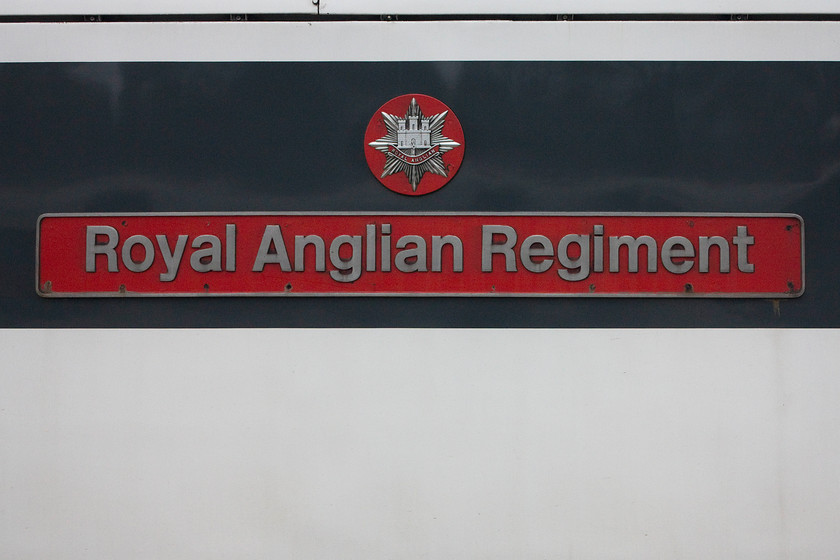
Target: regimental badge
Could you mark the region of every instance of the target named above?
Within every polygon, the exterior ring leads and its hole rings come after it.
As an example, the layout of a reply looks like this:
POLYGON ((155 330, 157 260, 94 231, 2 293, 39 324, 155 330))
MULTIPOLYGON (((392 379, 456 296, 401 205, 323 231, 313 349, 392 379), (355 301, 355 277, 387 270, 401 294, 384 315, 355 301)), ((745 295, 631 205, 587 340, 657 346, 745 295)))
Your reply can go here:
POLYGON ((449 182, 459 169, 464 156, 464 135, 459 121, 452 111, 440 101, 432 97, 420 94, 409 94, 392 99, 379 108, 369 123, 365 136, 366 159, 372 172, 384 186, 397 193, 415 196, 431 193, 441 188, 449 182))

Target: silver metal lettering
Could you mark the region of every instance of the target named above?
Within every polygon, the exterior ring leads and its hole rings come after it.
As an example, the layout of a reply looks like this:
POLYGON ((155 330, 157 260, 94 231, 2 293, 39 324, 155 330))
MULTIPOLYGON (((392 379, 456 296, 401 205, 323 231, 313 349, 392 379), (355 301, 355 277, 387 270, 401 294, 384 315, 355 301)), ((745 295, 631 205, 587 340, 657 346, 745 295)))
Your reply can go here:
POLYGON ((169 248, 167 237, 160 234, 155 236, 166 267, 166 271, 160 274, 160 279, 163 283, 172 281, 176 278, 188 239, 188 235, 179 235, 176 242, 174 252, 169 248))
POLYGON ((522 263, 526 270, 536 273, 541 273, 546 271, 551 267, 554 262, 552 258, 543 259, 535 263, 532 257, 554 257, 553 243, 545 236, 541 235, 531 235, 524 240, 520 247, 520 256, 522 263))
POLYGON ((657 268, 657 248, 656 241, 651 237, 646 235, 635 238, 628 235, 619 237, 615 236, 609 236, 610 258, 610 272, 619 272, 620 252, 621 245, 626 245, 628 248, 628 272, 638 272, 638 253, 641 246, 645 245, 647 248, 648 263, 647 272, 656 272, 657 268))
POLYGON ((191 245, 192 248, 201 248, 190 255, 190 266, 197 272, 222 271, 221 256, 221 241, 216 235, 198 235, 193 241, 191 245), (209 247, 203 248, 204 244, 209 244, 209 247), (203 262, 209 257, 209 262, 203 262))
POLYGON ((391 272, 391 239, 390 235, 391 231, 391 224, 386 223, 381 226, 382 237, 381 238, 381 264, 380 268, 382 272, 391 272))
POLYGON ((689 271, 694 265, 694 261, 689 259, 693 258, 695 254, 694 248, 691 242, 687 238, 680 236, 674 236, 667 239, 663 244, 661 250, 661 258, 664 268, 668 271, 677 274, 683 274, 689 271), (687 259, 677 263, 672 260, 676 258, 679 259, 687 259))
POLYGON ((295 248, 294 269, 297 273, 305 270, 305 246, 312 245, 315 249, 315 271, 322 272, 326 270, 325 261, 325 244, 323 239, 317 235, 309 235, 305 236, 295 236, 295 248))
POLYGON ((341 282, 352 282, 358 279, 361 274, 361 249, 362 243, 361 236, 340 235, 333 240, 330 247, 330 261, 338 270, 329 271, 330 276, 335 280, 341 282), (340 255, 341 246, 346 244, 350 246, 352 250, 350 259, 342 259, 340 255), (343 271, 350 271, 344 275, 343 271))
POLYGON ((718 236, 708 237, 702 235, 699 239, 699 255, 698 270, 702 273, 709 273, 709 255, 711 246, 717 246, 719 249, 719 271, 722 273, 730 273, 730 268, 729 243, 725 238, 718 236))
POLYGON ((590 255, 589 246, 590 236, 572 234, 568 234, 563 237, 558 244, 557 253, 558 260, 564 268, 557 271, 559 276, 564 280, 573 281, 580 281, 586 279, 589 275, 589 259, 590 255), (570 258, 568 253, 570 244, 577 244, 580 248, 580 255, 576 258, 570 258))
POLYGON ((366 224, 366 272, 372 272, 376 270, 376 228, 375 224, 366 224))
POLYGON ((749 273, 754 272, 754 264, 748 263, 748 246, 755 244, 755 238, 748 235, 748 230, 747 226, 737 226, 737 235, 733 239, 733 243, 737 246, 738 262, 738 268, 740 272, 749 273))
POLYGON ((225 271, 235 272, 236 268, 236 224, 226 224, 226 241, 225 245, 226 255, 225 271))
POLYGON ((117 257, 115 249, 119 240, 119 235, 116 229, 110 226, 86 226, 86 233, 85 268, 86 272, 96 272, 96 254, 106 255, 108 272, 118 272, 117 257), (97 238, 100 234, 108 237, 107 242, 103 244, 97 243, 97 238))
POLYGON ((281 229, 279 225, 267 225, 264 232, 259 249, 252 268, 252 272, 262 272, 265 264, 279 264, 282 272, 291 272, 291 267, 282 235, 281 229), (270 252, 272 245, 276 248, 274 252, 270 252))
POLYGON ((395 265, 397 269, 402 272, 414 272, 418 271, 423 272, 427 271, 426 254, 426 245, 425 241, 421 236, 413 235, 407 235, 401 237, 396 244, 396 249, 403 249, 395 255, 395 265), (415 248, 406 248, 409 244, 414 244, 415 248))
POLYGON ((594 236, 593 243, 593 272, 604 272, 604 242, 603 238, 604 232, 604 226, 599 224, 593 227, 593 232, 594 236))
POLYGON ((515 255, 513 249, 517 239, 516 231, 512 227, 503 225, 482 225, 482 263, 481 268, 482 272, 493 272, 492 256, 495 254, 502 254, 505 258, 505 269, 508 273, 517 271, 515 255), (505 240, 502 244, 497 244, 493 242, 494 235, 505 235, 505 240))
POLYGON ((453 272, 463 272, 463 244, 459 237, 452 235, 444 236, 432 236, 432 272, 441 272, 442 268, 442 252, 445 245, 452 246, 453 272))
POLYGON ((122 248, 122 259, 123 263, 127 269, 133 272, 144 272, 150 268, 154 260, 154 247, 151 241, 146 237, 142 235, 135 235, 128 238, 125 242, 122 248), (133 260, 131 254, 132 250, 135 245, 141 245, 144 249, 144 258, 139 263, 133 260))

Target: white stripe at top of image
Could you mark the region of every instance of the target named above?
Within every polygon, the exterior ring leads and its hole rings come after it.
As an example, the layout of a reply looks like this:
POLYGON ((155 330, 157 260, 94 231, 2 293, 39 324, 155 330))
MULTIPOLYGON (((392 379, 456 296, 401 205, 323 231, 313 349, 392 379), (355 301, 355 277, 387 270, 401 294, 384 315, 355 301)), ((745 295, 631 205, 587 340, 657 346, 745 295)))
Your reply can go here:
POLYGON ((0 23, 0 62, 113 62, 158 61, 208 62, 247 61, 568 61, 840 61, 840 21, 510 21, 490 20, 486 21, 424 21, 222 22, 0 23), (426 49, 391 49, 387 44, 430 44, 426 49))

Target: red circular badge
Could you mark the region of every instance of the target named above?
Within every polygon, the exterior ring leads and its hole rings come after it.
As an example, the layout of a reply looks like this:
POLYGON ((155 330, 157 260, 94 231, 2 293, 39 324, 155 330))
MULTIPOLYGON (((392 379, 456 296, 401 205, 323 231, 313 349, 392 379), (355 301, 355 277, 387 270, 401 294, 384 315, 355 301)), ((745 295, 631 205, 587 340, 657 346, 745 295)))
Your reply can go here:
POLYGON ((380 107, 369 122, 364 138, 366 160, 372 172, 385 187, 397 193, 413 196, 428 194, 441 188, 452 179, 460 167, 464 154, 464 135, 460 123, 455 115, 444 103, 430 96, 419 94, 407 94, 392 99, 380 107))

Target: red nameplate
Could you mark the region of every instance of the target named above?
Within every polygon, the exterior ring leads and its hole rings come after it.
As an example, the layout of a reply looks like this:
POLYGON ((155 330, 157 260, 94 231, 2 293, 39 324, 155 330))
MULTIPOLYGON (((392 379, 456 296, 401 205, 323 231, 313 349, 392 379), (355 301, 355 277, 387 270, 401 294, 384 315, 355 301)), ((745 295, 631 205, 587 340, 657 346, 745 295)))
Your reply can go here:
POLYGON ((47 214, 38 221, 37 291, 42 296, 324 295, 563 296, 797 297, 804 291, 803 223, 799 215, 727 214, 479 214, 421 213, 399 214, 360 213, 210 214, 47 214))

